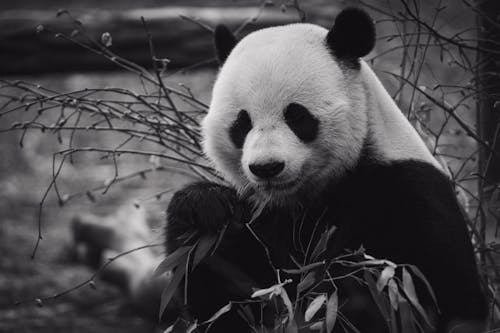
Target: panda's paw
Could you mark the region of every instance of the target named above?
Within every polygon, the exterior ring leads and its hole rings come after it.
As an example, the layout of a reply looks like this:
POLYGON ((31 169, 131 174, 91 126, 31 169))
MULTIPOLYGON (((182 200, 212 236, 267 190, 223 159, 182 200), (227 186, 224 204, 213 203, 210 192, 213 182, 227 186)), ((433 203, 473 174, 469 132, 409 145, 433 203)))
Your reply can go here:
POLYGON ((203 235, 217 235, 229 225, 234 222, 239 222, 241 214, 242 206, 239 201, 235 190, 225 186, 214 183, 206 182, 202 182, 192 184, 175 193, 170 202, 167 211, 167 244, 169 248, 174 244, 180 245, 203 235))

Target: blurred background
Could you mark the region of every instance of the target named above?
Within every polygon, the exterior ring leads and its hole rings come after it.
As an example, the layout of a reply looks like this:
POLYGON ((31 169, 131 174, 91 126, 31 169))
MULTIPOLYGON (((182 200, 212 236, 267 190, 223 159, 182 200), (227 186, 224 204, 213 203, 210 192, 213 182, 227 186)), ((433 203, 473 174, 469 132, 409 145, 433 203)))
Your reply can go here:
MULTIPOLYGON (((375 51, 367 57, 403 111, 424 137, 435 155, 448 167, 457 186, 457 193, 476 224, 476 246, 484 266, 496 249, 496 220, 479 209, 487 201, 493 208, 498 199, 497 178, 481 183, 481 140, 481 121, 494 129, 497 123, 488 117, 477 122, 479 109, 484 101, 493 105, 490 95, 480 99, 477 75, 490 56, 478 53, 478 13, 468 1, 393 0, 359 1, 287 1, 107 0, 62 0, 40 1, 0 1, 0 296, 0 332, 104 332, 114 329, 121 332, 153 332, 158 329, 154 320, 144 318, 130 305, 122 291, 96 279, 96 290, 87 285, 49 302, 38 300, 69 289, 88 279, 94 271, 75 262, 71 225, 72 216, 84 213, 108 216, 125 209, 141 209, 155 236, 151 243, 161 242, 164 210, 173 191, 188 182, 208 176, 210 169, 188 167, 187 161, 208 165, 200 155, 196 124, 206 110, 217 68, 213 53, 211 30, 216 24, 224 23, 241 36, 262 27, 304 20, 329 28, 338 12, 346 6, 355 5, 366 9, 377 21, 378 42, 375 51), (166 113, 184 111, 187 128, 173 128, 173 133, 183 138, 177 145, 174 137, 154 132, 166 113), (151 115, 143 119, 130 118, 130 114, 146 108, 151 108, 151 115), (43 237, 32 260, 40 220, 43 237), (76 147, 92 147, 63 155, 54 153, 76 147), (106 111, 115 127, 99 130, 107 120, 106 111), (116 152, 126 148, 127 153, 116 152)), ((490 286, 496 286, 495 274, 485 269, 483 273, 490 286)), ((488 160, 490 169, 496 169, 494 161, 488 160)), ((482 47, 498 50, 498 44, 482 47)))

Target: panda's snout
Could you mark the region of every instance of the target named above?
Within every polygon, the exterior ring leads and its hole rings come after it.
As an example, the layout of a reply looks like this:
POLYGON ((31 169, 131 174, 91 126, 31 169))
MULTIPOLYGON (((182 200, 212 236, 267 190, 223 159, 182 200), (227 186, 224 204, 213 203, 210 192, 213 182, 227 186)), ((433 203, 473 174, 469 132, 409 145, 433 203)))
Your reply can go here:
POLYGON ((264 179, 268 179, 276 176, 284 170, 285 164, 284 162, 278 161, 272 161, 274 162, 260 163, 254 163, 249 165, 249 168, 252 173, 258 177, 264 179))

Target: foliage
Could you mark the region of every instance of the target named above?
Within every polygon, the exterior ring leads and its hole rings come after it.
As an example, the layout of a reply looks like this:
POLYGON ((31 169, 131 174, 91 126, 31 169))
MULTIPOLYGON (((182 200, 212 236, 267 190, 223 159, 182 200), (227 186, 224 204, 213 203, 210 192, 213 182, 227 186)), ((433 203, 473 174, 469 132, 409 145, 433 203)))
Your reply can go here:
MULTIPOLYGON (((248 305, 259 303, 262 310, 268 303, 277 307, 274 331, 297 332, 307 330, 331 333, 338 318, 342 327, 349 332, 357 332, 356 326, 343 316, 339 304, 338 290, 344 280, 353 279, 359 281, 360 287, 365 284, 380 312, 387 321, 389 332, 425 332, 433 327, 429 315, 419 302, 415 289, 413 278, 420 279, 427 287, 427 291, 435 301, 435 297, 429 283, 417 267, 410 265, 397 265, 387 260, 376 259, 368 255, 362 248, 357 251, 340 256, 332 260, 323 260, 322 255, 326 250, 326 242, 319 241, 311 253, 309 263, 300 264, 296 259, 297 269, 276 269, 276 284, 263 289, 255 289, 252 295, 246 300, 240 300, 228 303, 207 320, 203 322, 193 322, 177 321, 165 331, 170 332, 182 332, 188 327, 202 331, 208 331, 213 322, 229 311, 235 309, 245 322, 255 331, 262 331, 262 318, 256 319, 248 305), (281 282, 281 276, 286 275, 293 277, 281 282), (296 296, 291 299, 288 292, 294 292, 296 296), (339 266, 343 268, 339 274, 339 266), (396 274, 397 269, 402 274, 396 274)), ((171 281, 164 290, 160 310, 160 317, 177 290, 181 281, 185 278, 184 293, 184 302, 187 302, 188 275, 201 262, 195 258, 216 255, 216 239, 204 237, 191 246, 184 246, 179 248, 164 259, 154 274, 172 274, 171 281)), ((319 238, 328 240, 333 234, 332 230, 326 230, 319 238)))

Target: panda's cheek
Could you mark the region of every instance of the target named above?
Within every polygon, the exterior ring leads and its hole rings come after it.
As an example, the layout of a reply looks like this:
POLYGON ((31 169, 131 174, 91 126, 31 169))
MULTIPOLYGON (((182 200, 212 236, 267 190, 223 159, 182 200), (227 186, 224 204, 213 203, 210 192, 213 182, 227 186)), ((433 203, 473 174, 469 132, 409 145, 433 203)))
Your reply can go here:
POLYGON ((300 142, 296 142, 296 143, 285 148, 282 149, 286 154, 282 157, 286 162, 286 167, 285 171, 284 176, 289 179, 295 179, 301 177, 305 177, 307 172, 308 166, 312 158, 314 157, 310 148, 306 145, 300 142))
POLYGON ((314 144, 303 145, 300 149, 296 150, 294 159, 297 165, 296 168, 301 177, 307 178, 314 177, 314 175, 320 171, 325 164, 325 160, 327 159, 327 152, 320 147, 316 141, 314 144))
POLYGON ((317 154, 314 149, 309 148, 305 154, 304 162, 302 165, 302 174, 304 178, 309 178, 317 172, 318 166, 320 164, 321 160, 320 154, 317 154))

